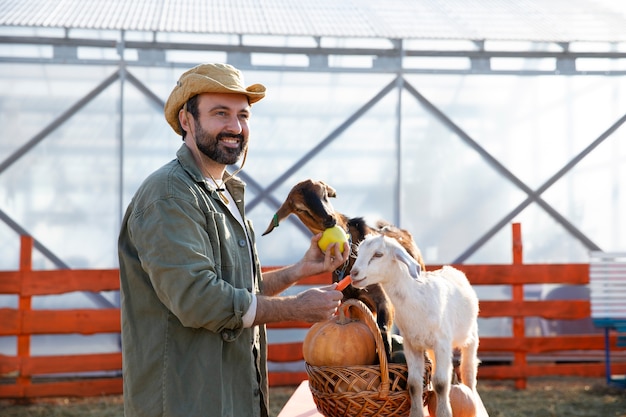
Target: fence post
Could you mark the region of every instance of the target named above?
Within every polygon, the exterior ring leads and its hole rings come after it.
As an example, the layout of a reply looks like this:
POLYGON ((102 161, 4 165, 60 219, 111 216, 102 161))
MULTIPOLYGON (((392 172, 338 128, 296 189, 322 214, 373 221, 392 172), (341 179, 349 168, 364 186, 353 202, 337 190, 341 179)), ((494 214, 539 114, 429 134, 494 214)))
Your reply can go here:
MULTIPOLYGON (((520 223, 512 223, 512 230, 513 264, 518 265, 523 264, 523 248, 520 223)), ((514 354, 514 367, 520 370, 524 375, 515 379, 515 387, 518 389, 525 389, 527 384, 526 375, 527 358, 525 352, 517 351, 514 354)), ((513 338, 520 339, 525 337, 525 318, 522 316, 513 316, 513 338)), ((524 300, 524 285, 515 283, 517 284, 512 284, 512 302, 521 304, 524 300)))
POLYGON ((22 235, 20 238, 20 283, 19 306, 20 317, 19 318, 19 332, 17 336, 17 355, 19 359, 19 374, 16 381, 23 397, 26 397, 26 389, 31 383, 31 375, 26 376, 22 375, 23 366, 25 362, 30 356, 31 338, 30 334, 24 334, 24 315, 31 310, 32 304, 32 295, 24 295, 25 276, 24 272, 28 272, 32 271, 32 261, 33 237, 22 235))

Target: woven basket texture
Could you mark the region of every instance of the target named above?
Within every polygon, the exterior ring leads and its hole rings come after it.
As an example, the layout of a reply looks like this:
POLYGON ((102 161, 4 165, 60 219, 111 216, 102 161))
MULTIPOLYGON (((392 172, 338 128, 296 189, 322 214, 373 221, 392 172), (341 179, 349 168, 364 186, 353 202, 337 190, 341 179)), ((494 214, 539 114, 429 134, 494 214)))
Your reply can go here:
MULTIPOLYGON (((346 309, 357 309, 361 318, 367 325, 374 336, 379 360, 379 364, 373 365, 351 366, 315 366, 305 362, 305 366, 309 379, 309 387, 318 411, 326 417, 372 417, 409 416, 411 402, 407 387, 407 380, 408 372, 406 364, 388 363, 380 331, 370 310, 361 301, 354 299, 348 299, 339 307, 346 309)), ((427 360, 424 378, 424 399, 430 384, 431 363, 427 360)))

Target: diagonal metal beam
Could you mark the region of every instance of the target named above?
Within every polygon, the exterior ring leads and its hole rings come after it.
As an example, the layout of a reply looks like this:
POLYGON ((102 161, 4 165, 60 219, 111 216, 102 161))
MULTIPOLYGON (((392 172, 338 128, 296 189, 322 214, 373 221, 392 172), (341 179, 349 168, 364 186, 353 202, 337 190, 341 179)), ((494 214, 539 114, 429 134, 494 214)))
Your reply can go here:
MULTIPOLYGON (((60 269, 70 269, 69 265, 64 262, 42 243, 33 237, 34 247, 44 256, 51 261, 54 265, 60 269)), ((30 233, 16 222, 6 213, 0 209, 0 221, 6 224, 19 235, 30 235, 30 233)), ((95 292, 82 292, 97 305, 102 308, 114 308, 117 306, 114 305, 107 299, 100 294, 95 292)))
POLYGON ((624 114, 594 141, 573 158, 562 168, 540 187, 536 191, 539 195, 550 187, 559 179, 562 177, 609 137, 626 122, 626 114, 624 114))
POLYGON ((462 263, 466 260, 489 240, 503 228, 507 225, 528 206, 534 201, 530 197, 525 200, 490 229, 488 231, 456 258, 452 262, 453 264, 458 263, 458 264, 462 263))
MULTIPOLYGON (((588 146, 584 149, 569 162, 542 185, 537 189, 536 193, 543 193, 559 179, 562 177, 616 131, 620 126, 626 122, 626 113, 612 125, 588 146)), ((459 257, 452 262, 454 263, 460 263, 464 261, 489 239, 486 237, 494 234, 508 223, 533 201, 530 197, 525 200, 508 214, 480 239, 472 245, 463 253, 459 257)), ((589 240, 583 242, 589 250, 601 250, 596 244, 589 240)))
POLYGON ((163 111, 165 104, 165 102, 157 95, 129 71, 124 68, 124 75, 126 76, 126 80, 130 82, 133 85, 153 103, 159 111, 163 111))
MULTIPOLYGON (((7 158, 0 165, 0 174, 12 165, 66 121, 72 117, 87 104, 114 83, 119 78, 120 74, 119 70, 115 72, 53 121, 41 131, 22 146, 7 158)), ((65 263, 39 241, 34 238, 34 247, 56 266, 61 269, 69 269, 69 266, 65 263)), ((98 293, 90 292, 83 292, 89 298, 97 305, 103 308, 111 308, 116 307, 110 301, 98 293)), ((20 235, 29 233, 0 209, 0 220, 6 224, 20 235)))
MULTIPOLYGON (((452 131, 456 134, 482 157, 498 172, 514 184, 528 195, 528 202, 522 203, 527 205, 534 201, 539 205, 571 234, 592 250, 597 250, 598 246, 556 210, 541 198, 540 194, 565 174, 569 169, 559 171, 558 175, 550 179, 550 184, 546 187, 537 191, 530 188, 483 148, 441 111, 415 89, 410 83, 406 82, 405 87, 428 111, 452 131)), ((494 236, 507 222, 503 220, 490 230, 459 257, 454 262, 461 262, 473 253, 486 242, 494 236)), ((523 208, 518 211, 519 207, 513 211, 519 213, 523 208)), ((504 218, 510 218, 512 212, 504 218)))
POLYGON ((533 194, 534 191, 523 182, 494 157, 490 154, 473 139, 438 108, 427 99, 420 93, 407 81, 404 88, 413 95, 426 109, 449 129, 458 136, 492 166, 499 173, 528 194, 533 194))
POLYGON ((251 210, 275 190, 310 160, 325 148, 377 103, 396 87, 397 77, 396 77, 378 93, 324 139, 316 146, 288 169, 250 202, 246 207, 251 210))
POLYGON ((119 78, 119 69, 106 79, 93 90, 86 95, 73 105, 67 110, 54 120, 40 132, 15 151, 15 152, 0 163, 0 174, 32 149, 36 145, 47 137, 51 133, 55 130, 108 87, 119 78))
MULTIPOLYGON (((39 241, 37 239, 33 239, 34 241, 34 248, 39 251, 57 267, 60 269, 69 269, 69 266, 59 258, 39 241)), ((30 235, 30 233, 16 222, 6 213, 0 209, 0 220, 7 225, 19 235, 30 235)))

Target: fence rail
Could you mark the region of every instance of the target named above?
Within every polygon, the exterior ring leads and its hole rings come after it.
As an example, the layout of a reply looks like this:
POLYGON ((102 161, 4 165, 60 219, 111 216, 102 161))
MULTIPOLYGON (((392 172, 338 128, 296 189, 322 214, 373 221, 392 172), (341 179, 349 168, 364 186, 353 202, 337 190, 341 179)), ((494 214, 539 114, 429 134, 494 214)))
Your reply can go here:
MULTIPOLYGON (((33 242, 32 237, 22 236, 19 271, 0 271, 0 294, 13 294, 18 296, 18 308, 0 308, 0 336, 16 336, 16 356, 0 354, 0 398, 26 398, 60 396, 95 396, 122 393, 121 352, 55 356, 31 356, 31 335, 120 333, 120 313, 118 308, 98 309, 39 310, 31 307, 32 296, 62 294, 75 291, 106 291, 119 290, 118 269, 33 271, 31 265, 33 242), (93 377, 67 378, 62 375, 92 373, 93 377)), ((566 284, 585 285, 589 283, 589 264, 523 264, 521 260, 521 230, 516 223, 513 227, 513 265, 454 265, 466 273, 473 285, 511 285, 512 299, 501 301, 480 301, 480 314, 481 318, 512 317, 512 337, 481 337, 478 356, 495 355, 504 358, 496 364, 484 365, 479 370, 479 379, 514 379, 518 388, 524 388, 528 377, 544 375, 605 376, 605 363, 596 355, 587 355, 596 358, 582 362, 558 361, 559 353, 575 351, 582 355, 604 351, 604 339, 601 334, 544 336, 530 337, 526 335, 525 317, 538 317, 546 319, 570 320, 590 317, 590 303, 588 299, 558 301, 554 300, 531 301, 524 299, 523 285, 532 284, 566 284), (532 360, 533 355, 556 358, 552 359, 532 360)), ((274 343, 270 342, 267 358, 273 363, 302 362, 302 342, 274 343)), ((270 386, 294 385, 307 378, 303 368, 293 371, 270 371, 270 386)), ((330 282, 330 274, 322 274, 302 280, 301 285, 324 285, 330 282)), ((270 324, 269 329, 307 329, 311 324, 298 322, 270 324)), ((613 372, 626 373, 626 362, 617 361, 612 364, 613 372)), ((616 336, 611 336, 610 349, 616 353, 626 353, 626 348, 616 346, 616 336)))

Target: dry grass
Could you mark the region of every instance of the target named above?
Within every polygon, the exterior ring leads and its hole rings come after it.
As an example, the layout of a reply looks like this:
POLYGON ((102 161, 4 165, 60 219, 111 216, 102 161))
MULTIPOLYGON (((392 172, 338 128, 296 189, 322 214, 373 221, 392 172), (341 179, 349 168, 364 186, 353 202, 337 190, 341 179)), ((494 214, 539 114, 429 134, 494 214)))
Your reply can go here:
POLYGON ((41 399, 29 404, 16 404, 9 401, 0 401, 0 416, 3 417, 123 417, 123 402, 121 396, 109 396, 105 397, 80 399, 74 398, 59 398, 41 399))
MULTIPOLYGON (((626 417, 626 389, 608 387, 602 378, 549 377, 530 379, 526 390, 515 390, 513 384, 507 381, 480 381, 479 391, 490 417, 604 417, 626 417)), ((82 399, 59 398, 42 400, 26 405, 17 405, 9 401, 0 401, 0 417, 123 417, 123 405, 120 396, 98 398, 82 399)), ((272 388, 270 401, 272 405, 271 416, 275 417, 296 387, 272 388)))
POLYGON ((547 377, 530 379, 526 390, 515 390, 513 383, 506 382, 484 381, 479 384, 479 392, 490 417, 525 417, 529 416, 540 417, 626 417, 626 389, 607 386, 603 378, 547 377))

